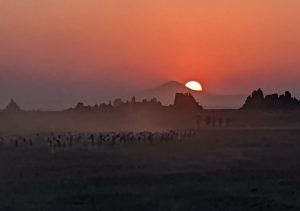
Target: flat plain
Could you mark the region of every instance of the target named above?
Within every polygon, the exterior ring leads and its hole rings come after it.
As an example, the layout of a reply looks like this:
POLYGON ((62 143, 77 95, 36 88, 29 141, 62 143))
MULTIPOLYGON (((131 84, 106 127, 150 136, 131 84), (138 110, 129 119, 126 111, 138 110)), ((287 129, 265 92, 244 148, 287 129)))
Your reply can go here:
POLYGON ((51 150, 46 146, 35 143, 33 147, 21 145, 17 148, 4 145, 0 146, 0 210, 71 210, 201 210, 300 210, 300 129, 274 128, 229 128, 225 129, 200 129, 195 137, 181 141, 177 140, 165 142, 156 141, 152 144, 146 143, 95 147, 83 146, 63 149, 51 150))

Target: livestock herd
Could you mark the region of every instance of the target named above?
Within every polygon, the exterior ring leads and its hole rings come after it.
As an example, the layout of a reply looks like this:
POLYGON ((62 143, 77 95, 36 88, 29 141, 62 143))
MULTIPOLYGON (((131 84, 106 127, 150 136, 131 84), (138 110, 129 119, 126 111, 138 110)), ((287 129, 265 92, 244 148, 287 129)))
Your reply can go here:
POLYGON ((0 136, 0 146, 7 146, 15 148, 38 146, 46 146, 52 149, 59 149, 70 148, 78 146, 88 146, 92 147, 109 146, 119 145, 126 144, 146 144, 163 143, 173 141, 181 141, 189 139, 196 135, 196 130, 192 129, 185 130, 177 131, 172 130, 165 132, 151 132, 147 131, 139 132, 110 132, 88 133, 70 133, 72 132, 65 133, 61 132, 55 133, 39 133, 28 135, 17 136, 13 135, 6 135, 0 136))

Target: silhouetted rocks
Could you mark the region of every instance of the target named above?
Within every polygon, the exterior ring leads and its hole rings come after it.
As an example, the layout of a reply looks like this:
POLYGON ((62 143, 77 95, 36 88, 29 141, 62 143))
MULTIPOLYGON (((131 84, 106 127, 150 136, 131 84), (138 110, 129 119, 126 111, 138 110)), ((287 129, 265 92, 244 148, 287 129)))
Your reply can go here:
POLYGON ((300 109, 300 101, 292 96, 290 92, 286 90, 285 94, 279 96, 277 93, 273 94, 264 96, 263 91, 259 89, 252 92, 252 95, 248 96, 245 103, 242 107, 242 109, 288 109, 293 110, 300 109))
MULTIPOLYGON (((141 101, 137 101, 134 95, 131 100, 125 102, 120 98, 115 99, 112 103, 110 100, 109 103, 104 103, 92 105, 86 105, 82 102, 78 102, 75 107, 64 110, 64 111, 83 112, 96 112, 100 111, 104 112, 115 111, 131 111, 129 112, 142 111, 172 111, 195 112, 204 108, 198 104, 198 103, 193 96, 189 93, 176 93, 173 105, 166 106, 162 105, 162 103, 155 98, 149 99, 151 100, 144 99, 141 101)), ((12 99, 3 111, 10 112, 14 112, 21 111, 20 106, 12 99)))
POLYGON ((21 109, 13 99, 11 99, 11 100, 7 106, 6 107, 4 111, 9 112, 16 112, 21 111, 21 109))
POLYGON ((170 109, 173 111, 174 109, 178 111, 186 111, 190 112, 192 111, 196 111, 204 108, 198 104, 194 98, 190 93, 177 93, 175 97, 174 104, 169 106, 165 106, 159 101, 155 98, 153 98, 150 100, 143 99, 141 102, 137 101, 135 97, 132 97, 131 101, 126 101, 125 103, 122 99, 118 98, 113 101, 113 103, 109 102, 108 104, 103 103, 98 106, 99 105, 92 106, 88 105, 84 105, 84 103, 80 102, 74 107, 76 108, 67 109, 70 111, 93 111, 126 110, 137 110, 135 111, 142 110, 154 111, 161 110, 170 109))
POLYGON ((80 102, 73 108, 67 109, 70 111, 104 111, 115 110, 134 109, 146 109, 157 108, 161 108, 163 107, 161 103, 155 98, 152 99, 148 101, 149 100, 144 99, 144 100, 140 102, 136 101, 136 97, 132 97, 132 99, 133 100, 124 102, 122 99, 118 98, 113 101, 113 103, 110 101, 107 105, 106 103, 102 103, 99 105, 89 106, 91 105, 85 105, 81 102, 80 102))
POLYGON ((179 109, 185 109, 194 110, 203 109, 202 106, 199 105, 193 96, 189 93, 176 93, 175 98, 174 104, 174 108, 179 109))
POLYGON ((88 105, 84 105, 84 103, 80 102, 74 107, 76 108, 71 108, 67 110, 79 111, 77 112, 89 111, 93 111, 104 110, 106 111, 112 108, 113 108, 113 105, 112 107, 111 102, 108 104, 104 104, 104 103, 99 105, 97 104, 93 105, 95 106, 88 105))

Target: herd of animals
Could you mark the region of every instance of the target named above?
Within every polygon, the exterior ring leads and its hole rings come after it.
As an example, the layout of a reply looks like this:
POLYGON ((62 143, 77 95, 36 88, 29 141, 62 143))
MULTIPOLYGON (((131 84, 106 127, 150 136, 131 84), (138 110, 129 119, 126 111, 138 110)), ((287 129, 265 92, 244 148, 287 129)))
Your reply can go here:
POLYGON ((135 144, 152 144, 156 142, 161 143, 172 141, 180 141, 185 140, 191 138, 196 135, 196 130, 192 129, 177 131, 171 130, 167 132, 151 132, 147 131, 141 132, 110 132, 88 133, 38 133, 33 135, 21 136, 0 136, 0 146, 8 146, 16 148, 20 148, 24 146, 47 146, 52 149, 66 148, 70 148, 76 146, 90 146, 95 147, 104 145, 108 145, 135 144))
POLYGON ((26 146, 46 146, 52 149, 59 149, 70 148, 74 146, 88 146, 95 147, 105 145, 112 145, 133 144, 135 143, 140 144, 144 144, 163 143, 171 141, 181 141, 189 139, 196 136, 198 129, 204 127, 208 128, 223 127, 229 127, 230 123, 230 119, 227 118, 225 119, 213 117, 207 117, 205 118, 197 117, 196 125, 197 129, 172 130, 164 132, 152 132, 148 131, 138 132, 109 132, 87 133, 58 132, 44 133, 38 133, 27 135, 0 135, 0 146, 6 146, 10 147, 19 148, 26 146))
POLYGON ((230 118, 225 118, 213 116, 207 116, 204 118, 203 119, 200 115, 199 117, 198 115, 196 123, 197 124, 197 128, 204 128, 202 127, 211 128, 216 128, 216 127, 220 128, 227 127, 225 128, 230 127, 231 123, 232 123, 230 118))

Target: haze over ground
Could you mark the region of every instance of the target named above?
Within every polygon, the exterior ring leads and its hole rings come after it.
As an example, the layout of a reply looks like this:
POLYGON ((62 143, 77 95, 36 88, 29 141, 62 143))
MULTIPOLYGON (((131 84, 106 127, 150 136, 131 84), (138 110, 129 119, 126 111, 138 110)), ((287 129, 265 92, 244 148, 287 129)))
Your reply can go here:
POLYGON ((166 81, 173 80, 184 82, 188 80, 198 80, 203 83, 205 89, 213 93, 222 94, 247 94, 260 86, 269 93, 289 90, 293 93, 300 93, 299 87, 300 77, 299 73, 300 65, 299 55, 300 51, 300 2, 296 0, 255 0, 247 2, 234 0, 227 1, 215 0, 217 1, 172 0, 160 1, 156 0, 147 2, 135 0, 129 1, 113 0, 109 1, 79 0, 46 0, 42 1, 28 0, 0 0, 0 107, 4 106, 10 98, 15 98, 22 106, 30 108, 52 108, 63 107, 81 100, 90 103, 96 103, 145 89, 158 86, 166 81))

